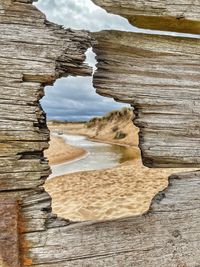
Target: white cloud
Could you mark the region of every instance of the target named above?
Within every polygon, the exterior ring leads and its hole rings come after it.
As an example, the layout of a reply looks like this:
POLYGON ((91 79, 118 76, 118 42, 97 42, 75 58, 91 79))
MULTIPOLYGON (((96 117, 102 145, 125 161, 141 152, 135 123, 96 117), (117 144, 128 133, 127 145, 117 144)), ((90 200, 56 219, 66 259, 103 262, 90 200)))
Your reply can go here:
POLYGON ((99 31, 105 29, 132 30, 132 27, 126 19, 116 15, 109 14, 104 10, 96 5, 90 0, 39 0, 36 4, 37 7, 46 14, 48 20, 63 25, 67 28, 80 29, 84 29, 92 31, 99 31))

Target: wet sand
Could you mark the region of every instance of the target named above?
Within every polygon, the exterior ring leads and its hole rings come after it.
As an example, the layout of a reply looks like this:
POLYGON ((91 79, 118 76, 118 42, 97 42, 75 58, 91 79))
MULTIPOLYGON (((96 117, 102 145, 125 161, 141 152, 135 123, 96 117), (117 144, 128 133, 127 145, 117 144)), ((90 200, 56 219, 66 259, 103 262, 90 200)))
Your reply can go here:
POLYGON ((84 150, 84 149, 70 145, 65 142, 62 137, 52 136, 51 135, 50 147, 49 149, 45 151, 45 157, 47 157, 50 165, 54 165, 63 163, 67 161, 70 161, 85 155, 88 152, 84 150))

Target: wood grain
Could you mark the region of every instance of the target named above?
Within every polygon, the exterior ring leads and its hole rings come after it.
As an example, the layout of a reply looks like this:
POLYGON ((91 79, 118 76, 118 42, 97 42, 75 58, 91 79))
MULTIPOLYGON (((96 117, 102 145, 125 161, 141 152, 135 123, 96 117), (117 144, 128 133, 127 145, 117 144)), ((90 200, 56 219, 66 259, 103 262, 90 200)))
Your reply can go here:
MULTIPOLYGON (((84 64, 86 50, 91 46, 91 39, 88 31, 74 31, 70 29, 65 29, 47 21, 44 15, 36 7, 32 5, 32 1, 8 1, 0 0, 0 7, 0 108, 0 200, 13 198, 20 202, 20 255, 15 251, 14 256, 20 256, 22 259, 22 266, 29 266, 34 263, 28 252, 29 240, 23 237, 25 233, 38 233, 46 230, 46 225, 48 218, 51 219, 51 199, 42 187, 46 178, 50 173, 50 168, 47 161, 43 155, 43 150, 48 148, 49 134, 46 123, 46 116, 40 105, 39 100, 43 97, 45 85, 52 85, 56 79, 62 76, 75 75, 91 75, 91 69, 84 64)), ((0 221, 3 223, 3 216, 0 221)), ((3 252, 4 251, 0 251, 0 256, 3 252)))
POLYGON ((176 0, 172 1, 168 0, 158 0, 154 1, 150 0, 110 0, 91 0, 96 4, 100 6, 109 12, 115 14, 120 15, 128 19, 131 24, 140 28, 156 30, 168 31, 189 33, 198 34, 200 33, 200 6, 198 0, 176 0))
POLYGON ((46 225, 49 230, 36 233, 27 233, 26 238, 34 245, 30 247, 31 256, 36 266, 42 267, 46 265, 52 267, 58 266, 66 267, 75 266, 79 267, 96 266, 130 267, 153 266, 173 267, 182 266, 198 266, 200 262, 199 235, 200 219, 199 213, 200 203, 199 192, 200 188, 199 177, 199 172, 174 175, 170 178, 169 188, 157 195, 153 201, 149 212, 143 215, 115 221, 99 222, 84 222, 61 227, 55 223, 46 225))
POLYGON ((113 31, 106 31, 94 34, 96 41, 94 44, 94 50, 97 55, 98 65, 98 69, 94 76, 94 86, 99 94, 114 98, 119 101, 129 103, 134 107, 135 117, 134 121, 135 125, 139 127, 140 147, 142 152, 144 166, 152 167, 198 167, 200 163, 200 148, 199 143, 200 137, 199 116, 199 101, 200 81, 199 74, 200 70, 199 63, 200 50, 199 47, 200 41, 197 39, 161 36, 113 31))
MULTIPOLYGON (((48 162, 43 155, 43 150, 48 147, 49 133, 46 124, 46 117, 39 102, 44 94, 44 86, 52 84, 58 77, 72 75, 90 75, 91 71, 84 63, 86 49, 91 46, 91 37, 88 32, 65 29, 47 21, 44 15, 32 5, 33 0, 0 0, 0 168, 0 200, 13 198, 19 205, 19 231, 20 235, 19 254, 22 266, 48 267, 94 267, 130 267, 134 266, 193 267, 200 265, 200 218, 199 214, 200 202, 199 194, 200 186, 199 172, 173 175, 170 179, 169 187, 154 198, 149 212, 143 215, 114 221, 77 223, 59 218, 51 213, 51 197, 43 190, 43 185, 50 172, 48 162)), ((136 122, 140 129, 141 146, 146 164, 163 166, 170 165, 187 167, 199 163, 199 41, 192 39, 182 39, 110 32, 96 34, 95 50, 98 56, 98 71, 95 76, 94 83, 99 93, 135 105, 136 122)), ((198 2, 193 13, 198 12, 198 2)))

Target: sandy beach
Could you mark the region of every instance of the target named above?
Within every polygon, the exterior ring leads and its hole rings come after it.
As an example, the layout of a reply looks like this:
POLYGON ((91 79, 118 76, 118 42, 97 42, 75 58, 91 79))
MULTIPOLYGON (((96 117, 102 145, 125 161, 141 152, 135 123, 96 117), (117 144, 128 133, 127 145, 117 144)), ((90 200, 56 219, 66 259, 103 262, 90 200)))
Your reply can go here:
POLYGON ((138 160, 115 168, 98 171, 80 172, 57 177, 46 182, 46 190, 49 192, 53 199, 52 205, 53 207, 53 212, 62 217, 77 221, 84 220, 106 220, 135 215, 145 212, 149 207, 151 200, 155 194, 166 187, 168 182, 167 177, 173 172, 170 170, 151 170, 145 167, 143 167, 140 160, 138 160))
POLYGON ((168 176, 179 171, 178 169, 151 169, 144 167, 139 159, 136 161, 132 161, 111 169, 96 171, 80 172, 57 177, 47 181, 46 186, 46 190, 49 192, 53 199, 52 205, 54 213, 61 217, 76 221, 93 220, 106 220, 132 216, 134 215, 141 214, 148 210, 152 199, 157 193, 165 188, 168 184, 168 176))
MULTIPOLYGON (((75 221, 94 220, 106 220, 132 216, 143 213, 148 210, 150 204, 153 197, 167 186, 168 182, 168 177, 173 173, 181 172, 186 170, 180 169, 150 169, 143 166, 140 158, 139 148, 137 153, 138 157, 136 160, 127 162, 111 169, 91 171, 78 172, 57 177, 47 180, 45 186, 46 189, 52 197, 52 205, 54 213, 61 217, 75 221)), ((62 138, 53 138, 52 139, 50 148, 47 154, 51 163, 59 162, 72 159, 84 152, 79 148, 64 144, 62 138)))
POLYGON ((65 142, 62 137, 53 136, 51 135, 50 147, 49 149, 45 151, 45 157, 48 158, 49 162, 50 165, 54 165, 64 163, 64 162, 73 160, 82 156, 86 154, 88 152, 84 150, 84 149, 70 145, 65 142))

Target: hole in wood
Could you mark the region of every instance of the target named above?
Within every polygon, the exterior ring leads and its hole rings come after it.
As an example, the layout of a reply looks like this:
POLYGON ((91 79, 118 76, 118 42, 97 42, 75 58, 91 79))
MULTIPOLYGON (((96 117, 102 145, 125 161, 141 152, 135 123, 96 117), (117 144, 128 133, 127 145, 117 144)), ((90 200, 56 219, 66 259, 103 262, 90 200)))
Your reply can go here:
MULTIPOLYGON (((194 233, 196 232, 198 219, 196 209, 198 209, 198 198, 194 197, 198 195, 198 177, 196 173, 182 181, 169 189, 157 197, 154 204, 159 203, 157 208, 148 216, 135 217, 130 220, 101 224, 79 224, 68 227, 65 221, 54 220, 49 213, 50 200, 41 187, 41 178, 48 174, 48 166, 42 162, 40 154, 30 153, 30 158, 25 151, 41 151, 46 145, 48 134, 43 127, 43 121, 40 109, 36 107, 39 86, 44 82, 52 81, 54 77, 54 69, 55 58, 60 54, 54 49, 47 49, 47 55, 41 50, 40 55, 44 65, 37 61, 35 50, 27 49, 27 43, 18 41, 25 39, 23 35, 24 29, 26 34, 26 40, 31 41, 36 45, 40 39, 47 36, 50 44, 55 37, 54 32, 58 33, 62 32, 60 28, 52 28, 45 32, 43 22, 32 20, 33 24, 37 31, 30 31, 30 19, 26 12, 22 18, 23 13, 14 15, 11 8, 9 14, 15 22, 27 22, 28 29, 20 23, 20 29, 14 35, 12 31, 2 31, 2 36, 7 37, 1 52, 2 57, 6 55, 12 56, 13 48, 20 48, 20 56, 25 55, 29 58, 31 56, 35 64, 25 61, 27 69, 23 80, 20 74, 13 79, 6 77, 2 81, 7 85, 8 79, 10 87, 2 88, 6 98, 3 102, 5 107, 9 109, 9 103, 20 104, 24 109, 10 109, 11 113, 3 111, 6 117, 5 125, 2 120, 3 126, 11 130, 18 130, 6 139, 7 135, 1 137, 7 146, 1 146, 2 160, 2 172, 1 179, 2 193, 18 195, 23 199, 23 213, 28 222, 24 230, 27 241, 24 246, 28 251, 25 265, 71 265, 73 261, 77 264, 82 265, 82 260, 87 260, 85 264, 89 264, 105 262, 109 265, 115 264, 122 259, 130 259, 130 263, 136 260, 139 266, 142 260, 138 257, 138 252, 141 251, 141 257, 145 256, 144 262, 155 262, 154 259, 162 260, 169 256, 166 264, 170 266, 176 262, 182 263, 186 260, 178 260, 182 253, 184 258, 189 257, 193 263, 193 245, 183 254, 185 247, 182 241, 193 241, 197 242, 194 233), (180 208, 194 207, 188 217, 188 211, 179 213, 180 208), (8 42, 8 33, 17 40, 8 42), (23 115, 21 121, 13 123, 21 114, 23 115), (8 141, 10 137, 17 139, 17 143, 8 141), (48 71, 42 73, 48 60, 48 71), (124 237, 129 237, 125 247, 123 242, 124 237), (27 120, 30 109, 32 105, 30 121, 27 120), (154 243, 152 248, 152 233, 155 234, 154 243), (44 79, 45 73, 49 74, 49 79, 44 79), (160 255, 161 247, 166 254, 160 255), (27 99, 27 92, 32 92, 27 99), (174 253, 174 243, 177 249, 174 253), (190 228, 190 221, 194 221, 190 228), (165 196, 164 206, 162 201, 165 196), (175 242, 180 241, 180 246, 175 242), (13 83, 16 78, 17 83, 13 83), (11 192, 2 192, 7 190, 11 192), (13 120, 12 124, 8 123, 13 120), (143 234, 145 231, 145 239, 143 234)), ((13 75, 24 70, 24 64, 16 65, 6 57, 6 71, 13 75)), ((63 38, 72 32, 63 31, 63 38)), ((3 21, 9 19, 5 13, 3 21)), ((28 6, 23 4, 25 12, 28 6)), ((74 54, 69 52, 67 58, 74 54)), ((63 45, 59 43, 58 50, 63 45)), ((131 177, 136 170, 132 170, 131 177)), ((10 23, 5 21, 8 27, 10 23)), ((29 1, 19 1, 24 3, 29 1)))
MULTIPOLYGON (((102 113, 102 103, 107 103, 108 99, 96 95, 92 86, 92 77, 69 77, 67 78, 58 80, 53 88, 46 88, 46 96, 42 103, 49 115, 49 127, 52 133, 50 147, 46 154, 49 159, 52 166, 53 173, 47 181, 45 187, 52 198, 53 213, 72 221, 101 220, 108 220, 131 216, 143 213, 147 211, 152 199, 156 193, 167 187, 168 181, 168 177, 173 172, 177 172, 177 169, 150 169, 142 165, 140 154, 138 147, 138 129, 134 126, 132 121, 134 117, 133 112, 131 108, 126 108, 119 110, 113 111, 105 116, 91 119, 92 115, 102 113), (111 143, 116 145, 109 145, 106 143, 111 143)), ((109 102, 109 107, 116 104, 109 102)), ((92 52, 89 52, 90 58, 92 52)))
MULTIPOLYGON (((142 213, 148 210, 151 200, 155 194, 166 187, 168 182, 168 177, 173 171, 177 172, 177 169, 158 169, 154 170, 146 168, 142 165, 138 150, 135 149, 135 156, 133 161, 128 164, 123 164, 112 169, 79 172, 62 175, 63 173, 58 171, 56 176, 62 176, 58 178, 52 177, 47 181, 46 186, 47 190, 53 198, 53 212, 60 216, 74 221, 87 220, 104 220, 113 219, 130 216, 142 213)), ((69 148, 62 139, 64 131, 72 133, 76 135, 82 133, 96 138, 101 131, 102 123, 95 119, 87 124, 89 125, 85 130, 83 125, 62 123, 58 124, 57 120, 65 120, 65 107, 56 117, 54 112, 59 109, 46 98, 43 103, 45 107, 49 101, 49 115, 54 117, 56 121, 49 124, 52 131, 57 131, 57 134, 61 136, 58 141, 54 141, 51 147, 55 146, 54 150, 59 150, 58 154, 49 150, 46 155, 50 158, 54 158, 56 164, 60 163, 60 157, 62 150, 66 149, 65 160, 70 159, 69 150, 73 148, 69 148)), ((130 124, 132 128, 130 134, 134 135, 137 131, 131 121, 131 116, 122 115, 122 126, 111 124, 108 119, 106 123, 114 136, 113 141, 118 142, 126 137, 124 131, 125 124, 130 124)), ((69 77, 68 82, 72 85, 79 81, 80 86, 84 86, 85 79, 90 80, 90 88, 92 83, 91 78, 80 78, 69 77)), ((77 155, 84 156, 85 151, 77 147, 71 159, 77 157, 77 155)), ((74 111, 76 108, 73 101, 64 104, 74 111)), ((66 99, 61 93, 59 105, 61 108, 66 99)), ((60 95, 57 89, 51 98, 54 100, 60 95)), ((63 79, 57 82, 58 87, 62 87, 62 83, 67 83, 63 79)), ((77 144, 82 141, 78 138, 73 140, 73 145, 77 144)), ((70 142, 70 138, 65 136, 64 140, 70 142)), ((84 120, 87 120, 89 115, 85 113, 84 120)), ((89 104, 90 106, 95 105, 92 100, 89 104)), ((81 160, 76 164, 81 166, 81 160)), ((65 84, 66 90, 69 90, 68 86, 65 84)), ((75 91, 71 89, 71 96, 75 91)), ((83 112, 86 112, 86 108, 83 108, 83 112)), ((45 10, 45 1, 43 7, 45 10)), ((82 98, 86 96, 83 93, 82 98)), ((57 170, 62 167, 59 166, 57 170)), ((90 90, 92 93, 93 88, 90 90)), ((137 141, 133 144, 136 145, 137 141)), ((95 160, 98 162, 98 158, 95 160)), ((85 162, 83 165, 87 165, 85 162)))

